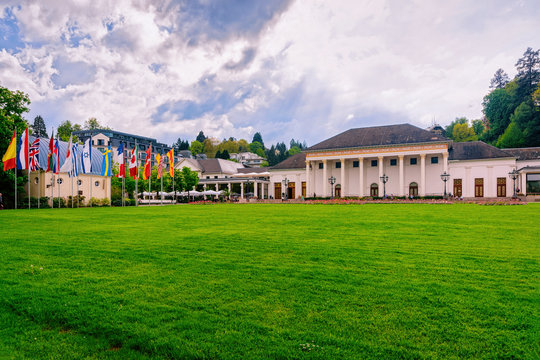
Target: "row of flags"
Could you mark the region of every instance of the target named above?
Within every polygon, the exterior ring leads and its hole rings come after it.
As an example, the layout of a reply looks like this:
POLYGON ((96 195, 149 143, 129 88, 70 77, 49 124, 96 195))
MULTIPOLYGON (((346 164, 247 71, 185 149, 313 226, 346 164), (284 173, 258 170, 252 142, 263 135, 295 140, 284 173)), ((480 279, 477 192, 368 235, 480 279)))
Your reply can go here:
MULTIPOLYGON (((59 174, 59 172, 68 173, 68 177, 77 177, 80 172, 86 174, 92 172, 92 162, 91 139, 87 139, 84 144, 81 151, 79 151, 79 144, 72 142, 72 136, 70 136, 67 146, 66 159, 60 168, 60 162, 59 141, 51 135, 47 157, 47 167, 46 172, 51 172, 55 174, 59 174)), ((4 171, 15 168, 23 170, 36 171, 41 169, 39 162, 40 150, 40 138, 36 138, 30 145, 29 140, 29 133, 27 127, 22 134, 19 140, 18 152, 17 147, 16 130, 14 131, 12 139, 2 159, 4 171)), ((166 159, 168 159, 169 165, 170 176, 174 178, 174 148, 166 153, 166 158, 157 153, 156 160, 158 164, 158 179, 163 176, 163 169, 166 159)), ((112 176, 112 151, 110 145, 103 153, 103 158, 100 176, 112 176)), ((137 155, 137 147, 135 146, 131 151, 131 155, 129 163, 129 175, 134 178, 138 178, 137 155)), ((124 146, 122 143, 117 150, 117 158, 120 165, 117 178, 125 178, 124 146)), ((146 151, 146 159, 142 176, 143 180, 149 179, 151 174, 151 145, 146 151)))

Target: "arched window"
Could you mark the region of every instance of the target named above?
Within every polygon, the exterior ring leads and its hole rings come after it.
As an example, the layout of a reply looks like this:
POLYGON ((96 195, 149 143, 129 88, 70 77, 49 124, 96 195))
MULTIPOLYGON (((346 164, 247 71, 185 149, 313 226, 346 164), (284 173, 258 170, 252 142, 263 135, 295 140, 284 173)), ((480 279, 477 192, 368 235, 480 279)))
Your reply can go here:
POLYGON ((373 197, 378 197, 378 184, 374 183, 372 183, 370 187, 370 195, 373 197))
POLYGON ((341 197, 341 186, 340 184, 336 184, 335 187, 335 197, 341 197))
POLYGON ((411 182, 409 185, 409 195, 414 196, 418 196, 418 184, 415 182, 411 182))

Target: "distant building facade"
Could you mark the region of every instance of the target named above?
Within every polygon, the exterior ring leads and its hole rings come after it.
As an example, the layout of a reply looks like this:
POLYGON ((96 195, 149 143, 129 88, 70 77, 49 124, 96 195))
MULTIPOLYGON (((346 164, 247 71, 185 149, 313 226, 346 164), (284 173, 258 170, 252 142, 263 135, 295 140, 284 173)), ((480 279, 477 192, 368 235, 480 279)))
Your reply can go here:
POLYGON ((243 164, 244 166, 249 167, 260 167, 263 161, 267 160, 266 159, 256 154, 249 152, 243 152, 239 153, 234 153, 230 154, 230 158, 235 160, 243 164))

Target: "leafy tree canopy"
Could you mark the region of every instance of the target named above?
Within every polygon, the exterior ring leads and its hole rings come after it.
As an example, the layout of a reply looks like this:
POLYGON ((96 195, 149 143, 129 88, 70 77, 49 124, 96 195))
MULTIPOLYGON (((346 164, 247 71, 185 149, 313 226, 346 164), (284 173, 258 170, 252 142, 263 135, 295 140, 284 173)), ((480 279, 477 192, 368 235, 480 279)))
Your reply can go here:
POLYGON ((190 149, 191 153, 194 155, 203 153, 204 148, 202 143, 196 140, 195 140, 191 142, 190 149))
POLYGON ((203 143, 206 138, 206 136, 204 134, 202 130, 201 130, 197 136, 196 139, 198 142, 203 143))
POLYGON ((92 117, 85 121, 83 128, 86 130, 103 129, 108 130, 112 130, 110 127, 100 124, 96 118, 94 117, 92 117))
POLYGON ((452 139, 457 142, 474 141, 478 140, 478 138, 475 133, 472 127, 469 127, 468 123, 459 123, 461 124, 456 124, 453 129, 453 134, 452 139))
POLYGON ((265 148, 264 143, 262 139, 262 137, 260 133, 258 132, 256 132, 253 137, 252 142, 252 143, 257 142, 261 144, 263 149, 265 148))
MULTIPOLYGON (((66 141, 68 141, 70 136, 72 132, 81 130, 81 126, 78 124, 73 124, 68 120, 66 120, 58 127, 57 132, 61 140, 66 141)), ((78 139, 74 134, 73 139, 74 143, 78 141, 78 139)))
POLYGON ((490 88, 495 89, 499 89, 503 88, 509 83, 510 79, 503 69, 499 68, 494 75, 493 79, 492 79, 490 84, 490 88))

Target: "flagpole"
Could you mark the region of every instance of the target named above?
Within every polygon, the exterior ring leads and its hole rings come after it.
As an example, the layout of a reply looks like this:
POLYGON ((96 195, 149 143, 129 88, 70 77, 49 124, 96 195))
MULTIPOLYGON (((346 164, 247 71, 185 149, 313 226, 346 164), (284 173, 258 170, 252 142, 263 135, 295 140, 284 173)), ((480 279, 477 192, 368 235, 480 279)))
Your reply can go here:
MULTIPOLYGON (((14 185, 15 193, 15 203, 14 208, 17 209, 17 160, 15 163, 15 181, 14 185)), ((18 141, 17 140, 18 138, 16 132, 17 134, 17 129, 15 125, 15 152, 17 153, 16 145, 18 141)))
POLYGON ((161 206, 163 206, 163 175, 162 173, 161 180, 161 206))
POLYGON ((135 139, 135 147, 136 165, 136 176, 135 178, 136 182, 135 187, 135 191, 136 207, 138 207, 138 168, 138 160, 139 162, 138 155, 138 149, 137 142, 135 139))
POLYGON ((124 173, 122 179, 122 207, 124 207, 124 196, 125 190, 124 192, 125 186, 125 158, 124 160, 125 149, 123 145, 122 148, 122 152, 123 152, 122 156, 122 160, 123 164, 122 163, 120 166, 120 171, 122 165, 124 166, 124 173))
MULTIPOLYGON (((56 171, 58 171, 58 176, 60 171, 59 172, 60 163, 59 158, 60 160, 60 150, 58 146, 57 151, 56 163, 57 163, 56 171)), ((58 207, 60 210, 60 190, 59 192, 60 184, 58 180, 61 178, 58 178, 57 182, 58 186, 57 189, 58 207)), ((58 131, 57 133, 57 137, 56 142, 58 142, 59 136, 58 131)), ((58 144, 59 146, 59 143, 58 144)), ((56 144, 55 145, 56 147, 56 144)))
MULTIPOLYGON (((30 146, 28 146, 27 159, 28 159, 27 163, 28 179, 28 205, 29 211, 31 208, 31 199, 30 180, 31 175, 30 158, 30 146)), ((29 143, 29 139, 27 136, 27 140, 29 143)))
POLYGON ((37 205, 38 203, 38 209, 40 209, 40 195, 41 179, 41 171, 38 167, 38 200, 37 205))
POLYGON ((151 205, 151 196, 152 198, 151 191, 151 182, 152 170, 151 153, 151 142, 150 144, 150 155, 149 164, 150 168, 149 185, 149 196, 150 198, 149 205, 151 205))

